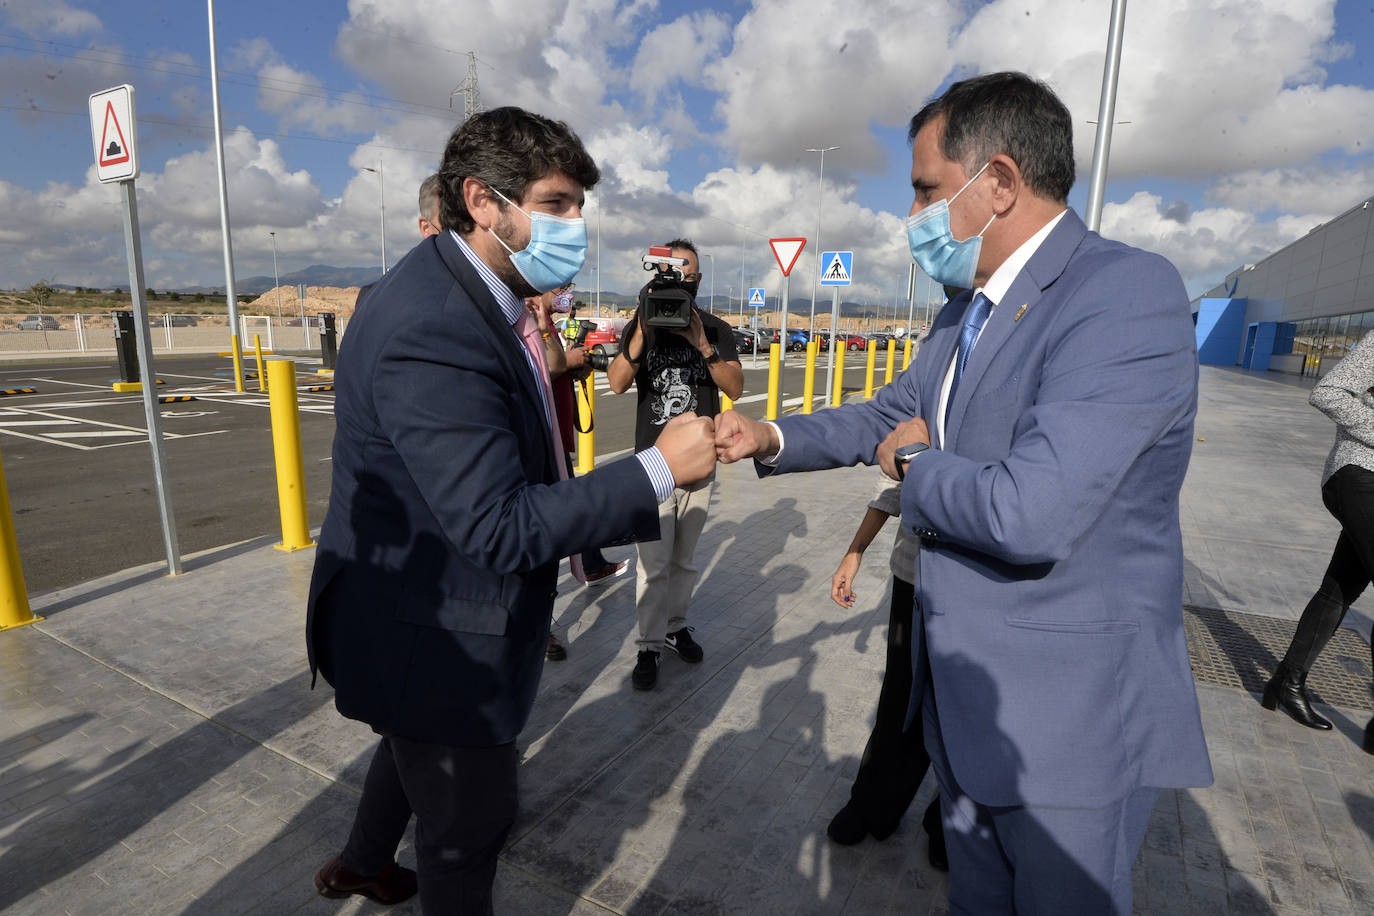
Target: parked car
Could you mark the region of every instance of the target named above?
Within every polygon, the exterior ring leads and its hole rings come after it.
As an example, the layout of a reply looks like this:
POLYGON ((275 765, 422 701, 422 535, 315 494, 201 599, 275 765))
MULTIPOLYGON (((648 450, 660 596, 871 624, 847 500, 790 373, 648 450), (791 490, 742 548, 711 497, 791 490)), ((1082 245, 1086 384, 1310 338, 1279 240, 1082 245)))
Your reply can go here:
POLYGON ((56 330, 60 328, 58 321, 53 316, 43 315, 29 315, 19 321, 17 325, 20 330, 56 330))
POLYGON ((760 347, 759 332, 748 329, 732 328, 737 351, 741 353, 753 353, 760 347))
POLYGON ((847 350, 853 351, 866 348, 867 344, 867 339, 857 334, 843 334, 840 339, 847 350))

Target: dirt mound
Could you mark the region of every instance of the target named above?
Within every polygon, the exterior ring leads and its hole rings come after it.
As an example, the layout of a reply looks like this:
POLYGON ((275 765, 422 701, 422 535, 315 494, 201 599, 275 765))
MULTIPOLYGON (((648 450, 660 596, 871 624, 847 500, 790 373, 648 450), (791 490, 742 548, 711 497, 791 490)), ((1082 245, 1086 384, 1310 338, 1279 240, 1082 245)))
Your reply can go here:
MULTIPOLYGON (((326 286, 307 286, 303 306, 305 316, 311 317, 321 312, 334 312, 338 321, 345 321, 352 317, 360 287, 343 288, 326 286)), ((280 291, 281 312, 284 317, 299 316, 302 309, 302 302, 297 296, 297 287, 284 285, 270 290, 247 304, 245 310, 253 313, 275 315, 277 307, 277 296, 280 291)))

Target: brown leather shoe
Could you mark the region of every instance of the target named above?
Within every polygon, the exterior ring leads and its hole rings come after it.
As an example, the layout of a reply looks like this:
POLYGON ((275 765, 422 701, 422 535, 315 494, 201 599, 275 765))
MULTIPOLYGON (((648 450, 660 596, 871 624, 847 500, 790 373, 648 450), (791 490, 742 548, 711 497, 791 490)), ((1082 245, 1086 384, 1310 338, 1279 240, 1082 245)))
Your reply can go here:
POLYGON ((389 905, 402 902, 417 894, 416 872, 392 862, 376 875, 370 876, 359 875, 346 867, 337 855, 316 874, 314 881, 317 891, 323 896, 330 898, 345 898, 353 894, 359 894, 379 903, 389 905))

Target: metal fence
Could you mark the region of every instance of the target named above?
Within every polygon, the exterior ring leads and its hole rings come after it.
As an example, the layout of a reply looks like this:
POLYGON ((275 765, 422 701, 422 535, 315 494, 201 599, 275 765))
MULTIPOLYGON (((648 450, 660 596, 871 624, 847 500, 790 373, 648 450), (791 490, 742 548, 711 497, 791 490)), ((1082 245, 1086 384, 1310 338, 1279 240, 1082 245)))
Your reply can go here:
MULTIPOLYGON (((77 313, 36 316, 7 316, 0 320, 0 353, 83 352, 115 351, 114 320, 109 314, 77 313)), ((152 348, 156 351, 226 351, 230 345, 227 315, 158 314, 149 316, 152 348)), ((246 350, 252 347, 254 334, 259 335, 263 349, 314 350, 319 348, 319 320, 316 316, 279 318, 267 316, 240 315, 240 344, 246 350)), ((341 338, 346 322, 340 319, 335 330, 341 338)))

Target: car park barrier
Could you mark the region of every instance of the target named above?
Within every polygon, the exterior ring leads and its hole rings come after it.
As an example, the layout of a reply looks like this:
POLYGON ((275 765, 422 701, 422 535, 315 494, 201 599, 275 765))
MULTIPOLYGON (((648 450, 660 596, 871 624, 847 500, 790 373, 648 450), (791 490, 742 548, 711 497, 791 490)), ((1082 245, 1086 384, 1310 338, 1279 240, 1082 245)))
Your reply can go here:
POLYGON ((887 341, 886 360, 884 378, 884 385, 890 385, 894 379, 895 361, 895 350, 896 342, 894 338, 887 341))
POLYGON ((33 615, 28 600, 13 522, 13 515, 2 465, 0 462, 0 632, 33 623, 44 618, 33 615))
POLYGON ((780 363, 782 347, 780 343, 772 343, 770 347, 768 384, 765 419, 769 421, 776 420, 778 415, 780 396, 780 363))
POLYGON ((816 340, 810 340, 806 347, 806 360, 804 386, 803 401, 800 413, 807 414, 812 413, 812 403, 814 395, 814 383, 815 367, 818 344, 816 340))
POLYGON ((282 534, 282 543, 275 545, 279 549, 289 552, 313 546, 309 532, 299 414, 295 378, 295 362, 291 360, 271 360, 267 368, 271 378, 268 388, 282 534))
POLYGON ((834 371, 833 390, 831 394, 830 406, 834 407, 842 404, 843 390, 843 381, 844 363, 847 346, 842 346, 832 343, 836 348, 834 352, 834 371))
MULTIPOLYGON (((575 469, 578 474, 585 474, 593 470, 595 461, 595 438, 594 429, 595 397, 594 372, 589 374, 584 384, 574 384, 578 422, 578 461, 575 469)), ((560 449, 562 443, 555 443, 560 449)))
POLYGON ((334 370, 337 358, 337 339, 335 325, 335 314, 330 312, 318 313, 322 363, 322 367, 327 370, 334 370))
POLYGON ((865 385, 864 396, 865 400, 872 398, 874 389, 874 380, 876 357, 876 341, 870 339, 867 344, 867 358, 865 378, 865 385))

